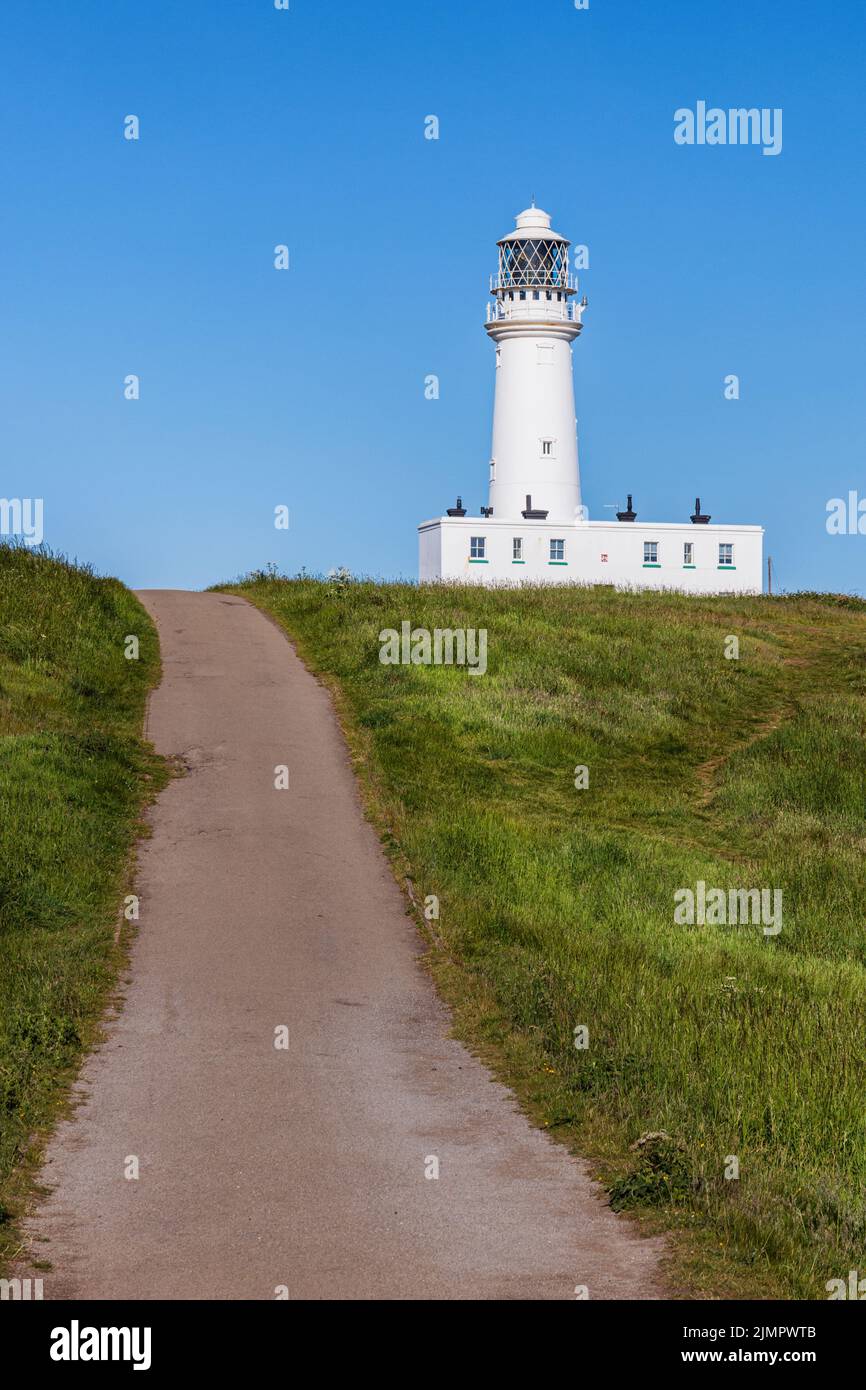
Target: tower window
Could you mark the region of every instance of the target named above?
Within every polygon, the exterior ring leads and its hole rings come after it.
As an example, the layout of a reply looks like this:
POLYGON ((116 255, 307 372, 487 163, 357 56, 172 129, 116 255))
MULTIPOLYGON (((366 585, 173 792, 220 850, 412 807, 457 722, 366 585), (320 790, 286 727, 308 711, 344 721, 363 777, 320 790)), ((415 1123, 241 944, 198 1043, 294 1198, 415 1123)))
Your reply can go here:
POLYGON ((719 543, 719 566, 733 566, 733 543, 719 543))
POLYGON ((684 565, 691 566, 694 562, 694 546, 692 542, 684 542, 683 561, 684 565))
POLYGON ((518 562, 523 561, 523 537, 513 537, 513 552, 512 557, 513 561, 518 562))
POLYGON ((565 544, 564 539, 550 539, 550 555, 549 557, 551 562, 564 562, 564 548, 565 544))
POLYGON ((537 343, 537 364, 554 366, 554 348, 552 343, 537 343))
POLYGON ((546 297, 547 301, 552 301, 552 294, 551 290, 546 292, 546 297))
POLYGON ((536 290, 537 291, 533 291, 533 300, 538 301, 540 298, 540 292, 536 290))
POLYGON ((522 289, 519 293, 519 298, 522 302, 526 300, 526 291, 522 289))
POLYGON ((543 439, 540 441, 541 445, 541 457, 555 457, 555 439, 543 439))
POLYGON ((658 543, 653 541, 644 541, 644 565, 656 565, 659 563, 658 558, 658 543))

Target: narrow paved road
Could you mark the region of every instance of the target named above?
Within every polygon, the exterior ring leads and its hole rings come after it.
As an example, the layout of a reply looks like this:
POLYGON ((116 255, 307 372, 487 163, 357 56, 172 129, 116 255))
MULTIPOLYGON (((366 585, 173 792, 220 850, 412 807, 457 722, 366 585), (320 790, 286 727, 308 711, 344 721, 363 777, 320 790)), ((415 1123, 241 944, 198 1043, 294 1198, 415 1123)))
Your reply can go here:
POLYGON ((419 943, 372 829, 362 816, 353 775, 326 691, 308 673, 278 629, 247 603, 227 595, 148 590, 140 596, 159 626, 165 677, 151 704, 148 733, 161 753, 180 756, 190 771, 162 792, 140 858, 141 915, 124 1010, 82 1072, 83 1102, 52 1140, 43 1179, 54 1191, 33 1216, 34 1252, 54 1265, 44 1277, 45 1297, 272 1299, 283 1285, 292 1299, 573 1299, 579 1284, 594 1298, 657 1298, 658 1242, 641 1240, 603 1205, 579 1163, 522 1118, 508 1092, 448 1034, 448 1018, 418 960, 419 943), (275 790, 275 766, 289 767, 289 790, 275 790), (439 1159, 439 1180, 424 1177, 430 1155, 439 1159), (288 1028, 288 1049, 274 1047, 280 1028, 288 1028), (132 1157, 141 1165, 137 1180, 124 1176, 132 1157))

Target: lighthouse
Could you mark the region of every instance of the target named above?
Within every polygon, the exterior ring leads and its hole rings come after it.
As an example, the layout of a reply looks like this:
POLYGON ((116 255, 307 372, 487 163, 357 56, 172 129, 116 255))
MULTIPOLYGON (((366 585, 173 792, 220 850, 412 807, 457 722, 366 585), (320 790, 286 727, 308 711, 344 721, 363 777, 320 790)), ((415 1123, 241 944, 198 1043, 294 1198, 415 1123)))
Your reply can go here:
POLYGON ((551 229, 551 216, 534 205, 517 216, 515 229, 498 242, 498 271, 489 284, 494 299, 488 306, 486 331, 495 345, 495 395, 488 503, 494 516, 518 518, 528 510, 555 522, 573 523, 581 517, 581 506, 571 345, 581 333, 583 306, 577 302, 577 281, 569 267, 569 240, 551 229))
POLYGON ((714 523, 696 493, 708 494, 699 474, 687 481, 684 496, 695 497, 694 510, 684 521, 645 522, 640 511, 640 464, 620 463, 607 471, 606 487, 622 489, 612 515, 593 521, 582 499, 573 380, 573 344, 581 334, 586 303, 569 262, 570 241, 551 227, 551 216, 533 204, 515 218, 516 227, 497 242, 498 265, 490 280, 485 329, 495 350, 495 390, 487 505, 471 516, 459 496, 455 505, 419 526, 419 578, 451 582, 607 584, 625 588, 671 588, 693 593, 761 593, 763 532, 762 526, 714 523))

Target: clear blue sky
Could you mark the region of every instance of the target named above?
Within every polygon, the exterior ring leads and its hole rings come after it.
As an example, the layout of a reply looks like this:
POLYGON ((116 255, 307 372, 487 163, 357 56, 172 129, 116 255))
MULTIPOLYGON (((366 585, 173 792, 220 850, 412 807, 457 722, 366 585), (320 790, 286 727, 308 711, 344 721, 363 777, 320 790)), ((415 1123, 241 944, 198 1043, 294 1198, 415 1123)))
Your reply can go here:
POLYGON ((0 18, 2 214, 2 497, 44 497, 47 543, 139 586, 203 586, 259 565, 415 576, 417 522, 440 513, 459 491, 474 512, 485 501, 493 384, 492 349, 481 327, 497 241, 533 194, 563 233, 591 248, 581 285, 591 301, 575 356, 584 500, 595 518, 631 491, 644 519, 685 520, 697 492, 716 520, 765 524, 780 587, 864 591, 866 536, 828 536, 825 503, 855 488, 865 498, 864 299, 866 4, 861 0, 594 0, 580 13, 570 0, 296 1, 283 13, 269 0, 94 0, 40 5, 9 0, 0 18), (677 147, 673 111, 696 105, 783 107, 783 153, 772 159, 755 147, 677 147), (290 246, 291 270, 273 270, 275 244, 290 246), (273 506, 290 506, 291 530, 273 529, 273 506), (124 401, 123 378, 140 375, 141 400, 124 401), (723 399, 725 374, 741 377, 741 400, 723 399), (141 118, 140 141, 123 139, 125 115, 141 118), (424 400, 426 374, 440 376, 441 399, 424 400), (438 143, 422 138, 427 114, 442 122, 438 143))

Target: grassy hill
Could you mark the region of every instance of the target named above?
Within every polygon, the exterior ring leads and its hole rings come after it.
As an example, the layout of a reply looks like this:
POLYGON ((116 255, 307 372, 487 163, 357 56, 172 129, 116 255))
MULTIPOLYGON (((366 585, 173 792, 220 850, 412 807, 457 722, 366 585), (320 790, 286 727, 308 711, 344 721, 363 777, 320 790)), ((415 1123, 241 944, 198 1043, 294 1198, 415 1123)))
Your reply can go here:
POLYGON ((441 915, 427 923, 431 966, 456 1010, 458 1032, 493 1062, 540 1121, 594 1160, 618 1207, 638 1210, 647 1226, 672 1232, 673 1276, 683 1294, 826 1298, 825 1283, 866 1261, 866 1053, 862 1042, 866 1003, 866 603, 814 594, 770 599, 705 599, 573 589, 490 590, 258 577, 229 586, 275 616, 334 690, 370 807, 399 875, 407 874, 418 909, 435 894, 441 915), (454 667, 381 664, 379 632, 408 620, 414 627, 487 629, 489 670, 482 677, 454 667), (701 881, 709 887, 782 890, 783 924, 777 935, 754 925, 677 925, 674 894, 701 881), (588 768, 589 787, 574 786, 577 766, 588 768), (575 1028, 588 1027, 588 1047, 575 1047, 575 1028))
POLYGON ((25 1198, 33 1157, 85 1047, 95 1038, 99 1018, 111 994, 123 956, 120 909, 128 883, 129 860, 144 800, 162 783, 162 767, 140 740, 146 696, 159 674, 156 632, 135 597, 119 583, 40 552, 0 545, 0 1258, 14 1249, 14 1219, 25 1198), (125 659, 126 636, 140 637, 139 659, 125 659))

